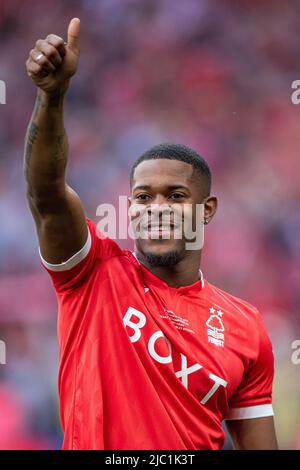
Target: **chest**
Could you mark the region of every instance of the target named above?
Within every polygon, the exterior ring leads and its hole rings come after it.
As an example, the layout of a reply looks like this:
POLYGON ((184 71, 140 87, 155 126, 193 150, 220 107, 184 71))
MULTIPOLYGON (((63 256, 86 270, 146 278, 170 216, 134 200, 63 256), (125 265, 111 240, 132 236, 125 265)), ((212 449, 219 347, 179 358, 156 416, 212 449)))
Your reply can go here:
POLYGON ((222 396, 227 403, 242 380, 251 354, 247 327, 238 321, 228 309, 204 295, 195 296, 177 295, 166 290, 151 286, 122 274, 118 280, 108 276, 97 289, 96 309, 92 323, 99 325, 94 330, 105 332, 109 337, 110 348, 120 350, 121 343, 124 356, 133 364, 138 357, 138 364, 143 364, 145 369, 154 368, 165 377, 169 377, 172 382, 174 378, 203 404, 212 404, 215 398, 222 396))

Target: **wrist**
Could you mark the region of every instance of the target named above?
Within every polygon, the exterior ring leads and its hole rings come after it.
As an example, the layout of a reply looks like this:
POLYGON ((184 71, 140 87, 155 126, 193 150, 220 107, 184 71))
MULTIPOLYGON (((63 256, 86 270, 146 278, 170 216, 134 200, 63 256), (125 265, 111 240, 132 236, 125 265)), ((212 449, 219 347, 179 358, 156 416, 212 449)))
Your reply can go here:
POLYGON ((37 95, 39 99, 40 100, 41 100, 43 104, 48 105, 58 105, 58 104, 63 102, 65 94, 66 94, 68 88, 69 82, 70 81, 67 81, 57 89, 52 91, 46 91, 40 88, 38 88, 37 95))

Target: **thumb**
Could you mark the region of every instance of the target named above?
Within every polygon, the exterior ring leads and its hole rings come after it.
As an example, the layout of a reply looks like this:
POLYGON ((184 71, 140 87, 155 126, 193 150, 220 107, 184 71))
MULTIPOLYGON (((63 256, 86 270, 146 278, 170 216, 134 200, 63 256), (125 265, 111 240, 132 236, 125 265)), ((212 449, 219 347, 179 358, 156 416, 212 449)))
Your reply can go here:
POLYGON ((80 23, 80 19, 76 18, 73 18, 70 22, 68 28, 68 36, 67 43, 68 41, 68 46, 71 50, 75 51, 79 49, 79 41, 80 23))

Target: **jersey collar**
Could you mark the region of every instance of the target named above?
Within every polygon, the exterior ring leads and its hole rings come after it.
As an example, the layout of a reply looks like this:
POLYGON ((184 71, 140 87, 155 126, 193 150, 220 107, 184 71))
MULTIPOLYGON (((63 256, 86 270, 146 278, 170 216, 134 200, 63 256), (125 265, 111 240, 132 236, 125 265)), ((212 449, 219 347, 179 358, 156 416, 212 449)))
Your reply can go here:
POLYGON ((205 283, 204 277, 200 268, 199 271, 199 280, 195 281, 195 283, 189 285, 177 287, 171 287, 164 281, 153 274, 148 268, 141 264, 137 257, 135 252, 131 252, 134 259, 137 263, 141 271, 144 281, 147 286, 151 286, 151 283, 157 287, 170 289, 171 291, 183 294, 185 293, 187 294, 201 291, 204 287, 205 283))

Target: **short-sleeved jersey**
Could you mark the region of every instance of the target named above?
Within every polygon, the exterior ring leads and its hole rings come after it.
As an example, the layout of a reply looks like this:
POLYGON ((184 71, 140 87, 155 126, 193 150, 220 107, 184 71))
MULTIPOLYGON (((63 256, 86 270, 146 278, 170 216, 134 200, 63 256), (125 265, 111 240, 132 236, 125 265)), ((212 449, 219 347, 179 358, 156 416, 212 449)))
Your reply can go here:
POLYGON ((272 347, 257 309, 248 303, 210 284, 203 276, 192 285, 172 288, 141 264, 131 251, 121 249, 115 241, 101 236, 93 222, 88 219, 89 237, 84 248, 67 262, 60 265, 43 264, 51 275, 58 301, 58 335, 60 352, 59 379, 60 416, 64 434, 63 449, 199 449, 220 449, 224 442, 223 419, 246 419, 273 415, 272 404, 273 358, 272 347))

